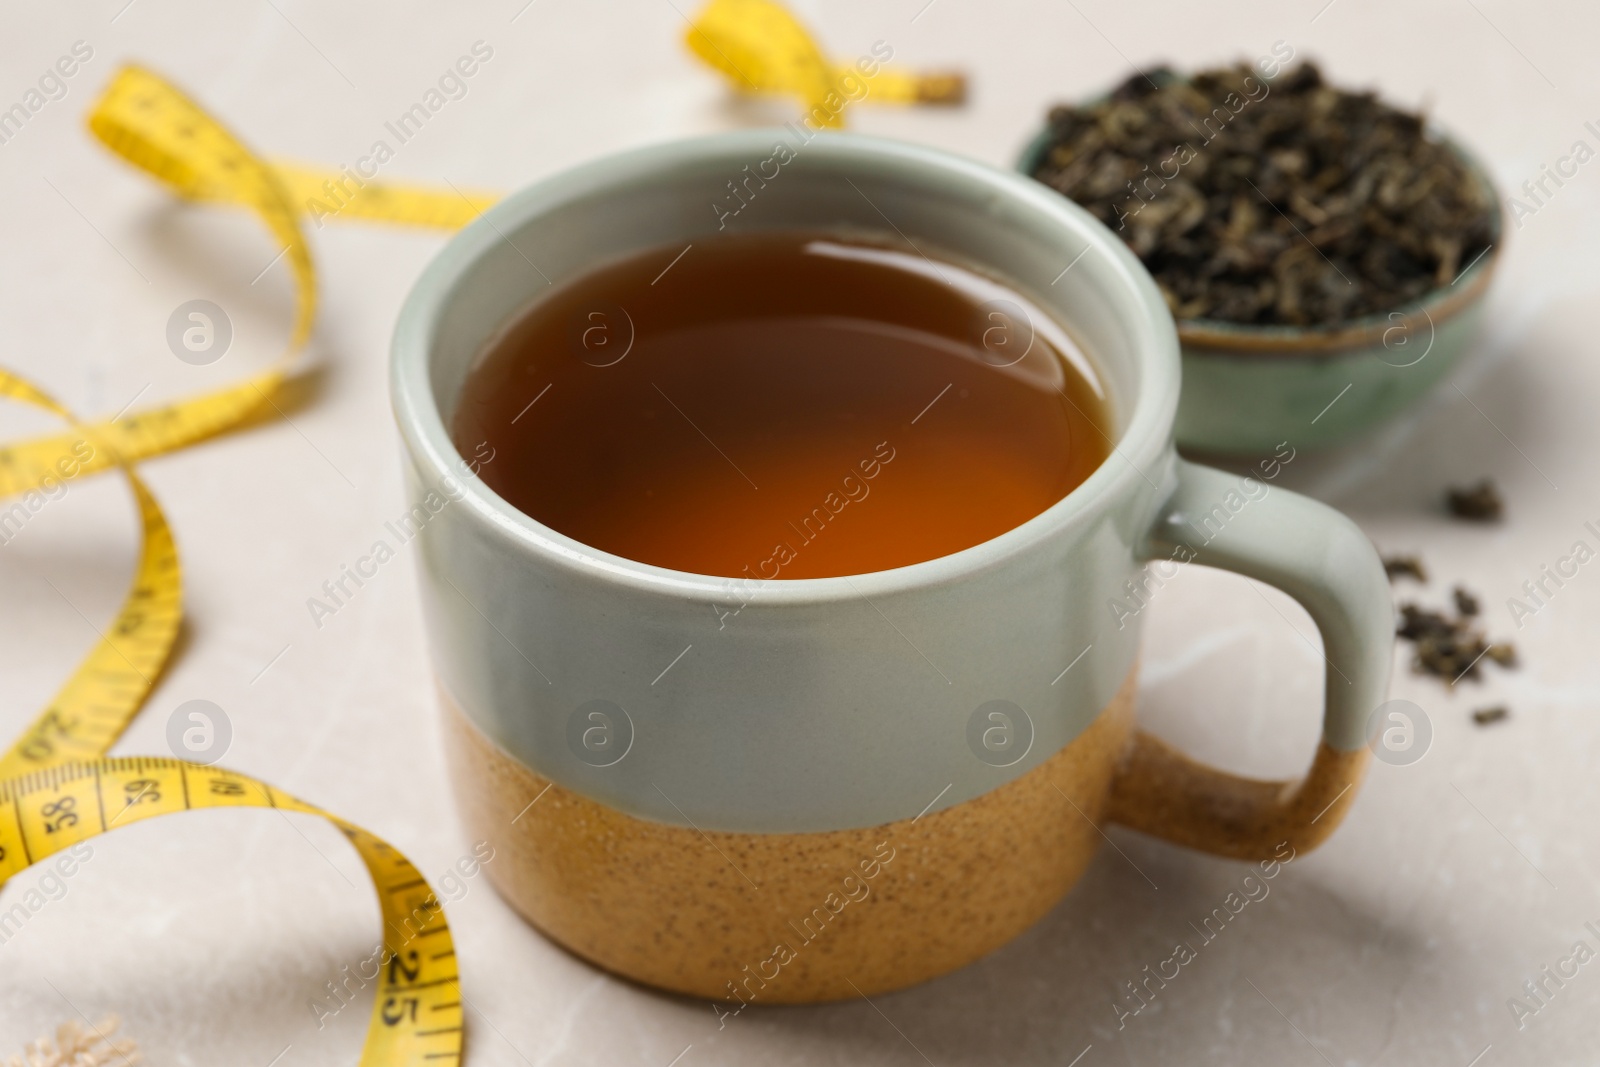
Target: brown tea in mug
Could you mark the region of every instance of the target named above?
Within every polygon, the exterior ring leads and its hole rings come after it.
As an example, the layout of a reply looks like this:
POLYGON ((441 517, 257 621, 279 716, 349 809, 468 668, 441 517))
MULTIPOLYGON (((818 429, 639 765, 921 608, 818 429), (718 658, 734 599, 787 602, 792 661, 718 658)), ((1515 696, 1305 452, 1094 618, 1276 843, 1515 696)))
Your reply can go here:
POLYGON ((916 247, 819 232, 722 235, 644 252, 602 266, 543 294, 487 346, 465 380, 451 430, 463 455, 493 456, 478 469, 486 485, 528 516, 589 546, 639 562, 702 574, 772 580, 852 575, 918 563, 977 545, 1036 517, 1088 477, 1108 455, 1112 429, 1101 382, 1064 330, 1022 296, 970 269, 925 257, 916 247))

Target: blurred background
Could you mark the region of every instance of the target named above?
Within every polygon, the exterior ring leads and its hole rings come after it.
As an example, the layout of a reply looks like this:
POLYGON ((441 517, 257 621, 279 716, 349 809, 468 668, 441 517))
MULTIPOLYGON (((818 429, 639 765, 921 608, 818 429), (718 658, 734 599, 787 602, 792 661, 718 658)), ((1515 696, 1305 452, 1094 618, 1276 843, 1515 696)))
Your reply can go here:
MULTIPOLYGON (((168 719, 187 700, 212 701, 232 734, 225 761, 384 835, 433 879, 450 912, 469 1006, 466 1060, 476 1064, 1131 1064, 1151 1061, 1487 1065, 1591 1062, 1600 965, 1581 967, 1520 1022, 1507 1003, 1583 941, 1600 950, 1594 751, 1600 743, 1600 570, 1585 569, 1519 629, 1505 603, 1600 520, 1593 309, 1600 292, 1600 167, 1586 167, 1509 230, 1485 328, 1460 370, 1408 415, 1352 444, 1294 460, 1280 481, 1351 514, 1385 553, 1422 553, 1434 580, 1402 594, 1437 607, 1458 581, 1482 596, 1487 630, 1517 643, 1523 666, 1452 687, 1410 673, 1410 647, 1397 647, 1394 692, 1427 715, 1431 746, 1411 765, 1377 764, 1345 827, 1316 854, 1297 861, 1150 1008, 1118 1029, 1117 998, 1236 886, 1245 868, 1118 832, 1077 889, 1037 928, 972 968, 872 1003, 751 1011, 720 1023, 711 1005, 658 995, 606 976, 543 940, 504 906, 481 877, 439 881, 474 845, 459 828, 445 779, 411 562, 387 568, 335 617, 314 624, 304 603, 404 508, 386 382, 388 337, 402 297, 445 234, 340 221, 308 229, 324 302, 306 373, 283 417, 142 465, 173 524, 185 562, 187 621, 177 660, 115 752, 168 754, 168 719), (1490 477, 1501 487, 1507 517, 1493 527, 1456 522, 1440 506, 1445 488, 1490 477), (1485 728, 1470 713, 1503 703, 1511 717, 1485 728)), ((478 41, 493 55, 382 171, 385 178, 496 194, 605 153, 649 142, 798 118, 795 102, 742 100, 683 46, 691 0, 509 0, 458 4, 78 0, 10 7, 0 37, 0 110, 18 101, 79 41, 93 55, 0 146, 0 364, 38 381, 81 414, 101 416, 226 384, 268 364, 286 341, 294 307, 290 273, 252 216, 180 203, 107 153, 84 129, 83 116, 120 64, 145 63, 183 87, 262 155, 334 168, 351 163, 478 41), (202 367, 175 360, 164 338, 173 309, 198 298, 225 308, 234 332, 226 357, 202 367)), ((852 107, 848 126, 1010 166, 1053 103, 1083 100, 1158 62, 1189 70, 1270 54, 1277 41, 1320 63, 1328 80, 1428 113, 1480 156, 1509 196, 1581 139, 1600 147, 1600 70, 1591 60, 1600 14, 1580 3, 1461 0, 1174 3, 796 0, 791 6, 836 58, 888 41, 898 66, 965 71, 970 97, 962 108, 852 107)), ((357 1060, 371 993, 330 1017, 309 1006, 377 944, 377 914, 363 869, 337 833, 319 821, 255 810, 152 821, 92 841, 93 856, 0 949, 0 1056, 72 1019, 117 1013, 154 1063, 339 1064, 357 1060)), ((1309 618, 1284 596, 1236 577, 1186 567, 1148 610, 1141 710, 1147 725, 1199 756, 1245 774, 1297 774, 1317 737, 1322 662, 1309 618)), ((0 734, 10 738, 44 705, 120 602, 136 551, 136 512, 118 479, 86 480, 0 547, 0 734)), ((9 407, 0 416, 5 441, 50 425, 9 407)), ((35 868, 0 894, 1 911, 41 879, 35 868)))

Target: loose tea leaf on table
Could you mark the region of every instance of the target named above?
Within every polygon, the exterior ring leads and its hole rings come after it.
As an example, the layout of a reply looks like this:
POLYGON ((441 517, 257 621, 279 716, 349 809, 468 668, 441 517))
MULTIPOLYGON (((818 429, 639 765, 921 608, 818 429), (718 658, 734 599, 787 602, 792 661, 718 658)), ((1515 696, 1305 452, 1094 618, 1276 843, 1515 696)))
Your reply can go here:
POLYGON ((1484 479, 1476 485, 1464 488, 1451 488, 1447 490, 1447 506, 1452 515, 1470 521, 1493 522, 1503 518, 1504 504, 1494 483, 1488 479, 1484 479))
POLYGON ((1248 65, 1204 71, 1184 81, 1165 67, 1132 76, 1102 102, 1050 111, 1048 141, 1032 176, 1078 202, 1119 233, 1154 275, 1175 317, 1251 324, 1328 325, 1401 307, 1452 281, 1490 246, 1494 214, 1493 197, 1451 147, 1429 135, 1421 117, 1384 104, 1373 95, 1328 87, 1316 66, 1306 62, 1267 82, 1248 65))
POLYGON ((1505 668, 1515 668, 1518 662, 1514 646, 1503 642, 1489 643, 1467 614, 1451 617, 1443 613, 1424 609, 1413 603, 1403 603, 1400 608, 1401 620, 1396 634, 1414 644, 1413 668, 1418 672, 1440 677, 1452 685, 1464 678, 1479 679, 1483 659, 1488 659, 1505 668))
POLYGON ((1426 570, 1420 558, 1416 556, 1392 556, 1383 558, 1383 564, 1387 577, 1392 581, 1400 577, 1410 577, 1421 583, 1426 583, 1428 579, 1426 570))

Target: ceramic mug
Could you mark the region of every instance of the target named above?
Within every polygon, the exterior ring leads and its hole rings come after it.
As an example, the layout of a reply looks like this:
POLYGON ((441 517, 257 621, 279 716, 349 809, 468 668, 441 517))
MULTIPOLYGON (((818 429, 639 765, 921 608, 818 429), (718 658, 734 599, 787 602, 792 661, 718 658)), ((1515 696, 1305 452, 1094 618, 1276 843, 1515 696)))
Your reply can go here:
POLYGON ((1388 583, 1369 540, 1341 514, 1294 493, 1180 461, 1172 444, 1180 366, 1174 325, 1150 277, 1114 235, 1062 197, 1020 176, 927 148, 853 135, 804 133, 787 127, 663 144, 584 164, 509 197, 452 239, 406 299, 394 337, 392 389, 419 526, 421 587, 458 800, 469 832, 497 849, 486 874, 515 908, 557 943, 609 970, 668 990, 747 1003, 817 1001, 899 988, 964 965, 1028 928, 1075 883, 1111 822, 1215 854, 1256 860, 1314 846, 1342 820, 1366 763, 1365 722, 1385 694, 1394 631, 1388 583), (903 240, 1002 280, 1063 324, 1095 364, 1108 391, 1116 444, 1108 461, 1047 511, 994 539, 939 559, 853 577, 745 582, 648 566, 586 546, 518 512, 471 475, 484 456, 461 456, 446 430, 467 370, 499 329, 548 288, 623 255, 765 228, 868 231, 903 240), (1243 780, 1190 761, 1132 723, 1140 611, 1153 587, 1186 562, 1223 568, 1277 585, 1306 607, 1322 633, 1327 664, 1323 737, 1308 774, 1296 783, 1243 780))

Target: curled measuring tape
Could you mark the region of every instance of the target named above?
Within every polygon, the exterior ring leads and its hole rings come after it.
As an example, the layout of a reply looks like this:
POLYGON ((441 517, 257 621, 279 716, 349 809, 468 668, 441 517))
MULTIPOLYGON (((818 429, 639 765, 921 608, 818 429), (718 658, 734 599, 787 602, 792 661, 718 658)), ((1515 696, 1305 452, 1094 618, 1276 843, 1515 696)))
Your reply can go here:
POLYGON ((965 77, 954 73, 917 73, 879 66, 892 55, 892 47, 881 41, 859 65, 837 64, 827 59, 818 43, 789 11, 774 0, 711 0, 687 30, 685 43, 703 61, 726 76, 739 91, 755 95, 789 95, 797 98, 813 121, 822 126, 843 126, 843 102, 856 99, 895 104, 959 104, 965 100, 965 77))
POLYGON ((315 275, 286 181, 183 95, 151 72, 131 66, 120 71, 90 117, 91 129, 116 151, 190 199, 231 201, 254 210, 284 247, 297 281, 298 311, 289 344, 275 365, 237 385, 107 423, 83 424, 50 396, 14 374, 0 370, 0 397, 43 408, 68 422, 69 431, 0 448, 0 498, 32 493, 100 471, 120 469, 133 491, 141 519, 141 545, 133 580, 115 619, 48 705, 11 748, 0 754, 0 887, 20 871, 89 837, 152 817, 203 808, 260 807, 319 815, 332 821, 355 847, 377 888, 383 924, 384 964, 362 1057, 362 1067, 419 1067, 460 1058, 462 1013, 453 943, 441 903, 409 860, 380 838, 330 813, 243 775, 177 760, 103 757, 143 705, 171 655, 181 620, 182 572, 171 531, 156 499, 132 467, 135 460, 193 443, 238 425, 269 404, 310 332, 315 310, 315 275))
POLYGON ((20 870, 98 834, 153 817, 209 808, 264 807, 323 816, 336 825, 357 850, 377 889, 384 929, 384 960, 361 1066, 438 1064, 459 1060, 462 1041, 462 1012, 454 948, 440 902, 411 862, 380 838, 336 816, 252 778, 220 769, 169 759, 127 757, 68 764, 0 783, 0 884, 20 870))
MULTIPOLYGON (((285 187, 267 165, 177 89, 144 68, 129 65, 117 73, 89 117, 89 128, 113 151, 157 178, 185 199, 228 200, 253 208, 283 250, 296 280, 297 312, 289 344, 272 367, 240 383, 205 395, 136 412, 127 417, 86 427, 85 435, 96 448, 77 474, 106 470, 119 456, 128 463, 188 445, 240 424, 266 404, 283 383, 289 365, 309 337, 316 310, 315 276, 310 254, 285 187)), ((0 497, 31 488, 71 459, 74 435, 66 434, 23 442, 7 448, 0 469, 0 497)))
MULTIPOLYGON (((302 204, 322 195, 329 181, 346 181, 345 176, 266 162, 174 86, 147 69, 129 65, 116 74, 88 118, 89 128, 108 148, 186 199, 243 206, 258 215, 292 269, 298 310, 284 351, 270 367, 243 381, 206 394, 146 408, 114 420, 91 424, 77 434, 57 434, 0 448, 0 499, 30 489, 71 463, 79 476, 109 469, 115 455, 130 463, 191 445, 276 410, 275 399, 311 333, 317 306, 316 271, 301 226, 302 204), (94 447, 88 459, 73 454, 85 438, 94 447)), ((458 228, 480 213, 491 199, 370 182, 354 192, 339 215, 392 222, 458 228)))
MULTIPOLYGON (((113 452, 104 461, 120 468, 134 492, 141 518, 141 546, 132 584, 112 624, 39 717, 0 759, 0 887, 22 870, 93 836, 153 817, 206 808, 259 807, 324 816, 338 827, 357 850, 377 889, 383 923, 384 965, 360 1064, 364 1067, 434 1064, 460 1058, 462 1014, 454 947, 441 904, 411 862, 382 839, 336 816, 251 778, 218 768, 161 758, 104 758, 104 754, 138 712, 171 655, 181 619, 181 570, 171 531, 156 499, 127 462, 113 452)), ((51 397, 14 375, 0 369, 0 396, 42 408, 73 423, 71 456, 85 469, 94 435, 51 397)), ((77 477, 81 471, 66 463, 55 469, 59 478, 77 477)))

